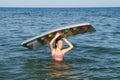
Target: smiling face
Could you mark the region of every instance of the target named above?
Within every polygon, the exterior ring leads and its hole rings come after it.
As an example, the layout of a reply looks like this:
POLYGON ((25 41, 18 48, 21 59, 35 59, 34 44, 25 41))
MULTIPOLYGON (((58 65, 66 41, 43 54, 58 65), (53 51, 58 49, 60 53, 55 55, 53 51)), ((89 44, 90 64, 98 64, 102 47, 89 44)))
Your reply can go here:
POLYGON ((63 41, 62 40, 58 40, 56 44, 56 47, 60 49, 61 49, 63 45, 63 41))

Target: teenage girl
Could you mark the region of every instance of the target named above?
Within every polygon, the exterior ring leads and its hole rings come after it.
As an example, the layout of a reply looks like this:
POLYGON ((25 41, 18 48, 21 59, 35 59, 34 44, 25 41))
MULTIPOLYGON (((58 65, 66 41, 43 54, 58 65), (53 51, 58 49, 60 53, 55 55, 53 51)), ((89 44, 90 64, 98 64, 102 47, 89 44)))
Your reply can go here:
POLYGON ((54 38, 50 41, 50 48, 52 55, 53 60, 58 61, 63 61, 64 57, 64 54, 71 50, 73 47, 73 45, 65 38, 63 38, 63 40, 67 43, 69 47, 64 49, 62 49, 63 45, 63 43, 62 39, 61 39, 59 38, 60 34, 61 33, 57 33, 54 38), (55 41, 55 47, 52 46, 54 45, 52 45, 55 41))

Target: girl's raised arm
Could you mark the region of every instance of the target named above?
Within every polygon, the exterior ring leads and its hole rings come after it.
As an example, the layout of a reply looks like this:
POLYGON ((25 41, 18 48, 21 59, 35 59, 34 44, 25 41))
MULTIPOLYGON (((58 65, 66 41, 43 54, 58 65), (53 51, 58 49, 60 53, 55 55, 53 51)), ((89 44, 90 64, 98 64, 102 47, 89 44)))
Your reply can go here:
POLYGON ((74 46, 65 38, 62 39, 70 46, 68 47, 69 48, 63 49, 63 53, 65 53, 71 50, 74 46))
POLYGON ((57 33, 54 38, 50 41, 50 47, 51 51, 54 49, 52 43, 53 45, 53 43, 60 35, 61 34, 57 33))

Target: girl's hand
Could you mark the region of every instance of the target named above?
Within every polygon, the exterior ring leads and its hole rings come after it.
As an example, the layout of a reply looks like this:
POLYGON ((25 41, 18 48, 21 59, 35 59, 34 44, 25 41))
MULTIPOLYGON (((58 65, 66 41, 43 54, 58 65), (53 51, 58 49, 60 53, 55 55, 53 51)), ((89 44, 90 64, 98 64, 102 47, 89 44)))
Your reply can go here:
POLYGON ((56 33, 56 35, 54 36, 59 37, 60 35, 60 33, 56 33))

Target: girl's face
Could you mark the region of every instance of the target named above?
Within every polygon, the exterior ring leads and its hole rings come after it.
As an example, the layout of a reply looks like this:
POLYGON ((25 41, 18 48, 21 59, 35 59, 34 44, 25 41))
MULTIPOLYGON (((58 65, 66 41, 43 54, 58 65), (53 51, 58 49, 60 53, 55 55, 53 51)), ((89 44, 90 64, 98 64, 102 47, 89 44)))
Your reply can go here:
POLYGON ((63 41, 61 40, 59 40, 56 44, 57 47, 61 49, 63 45, 63 41))

